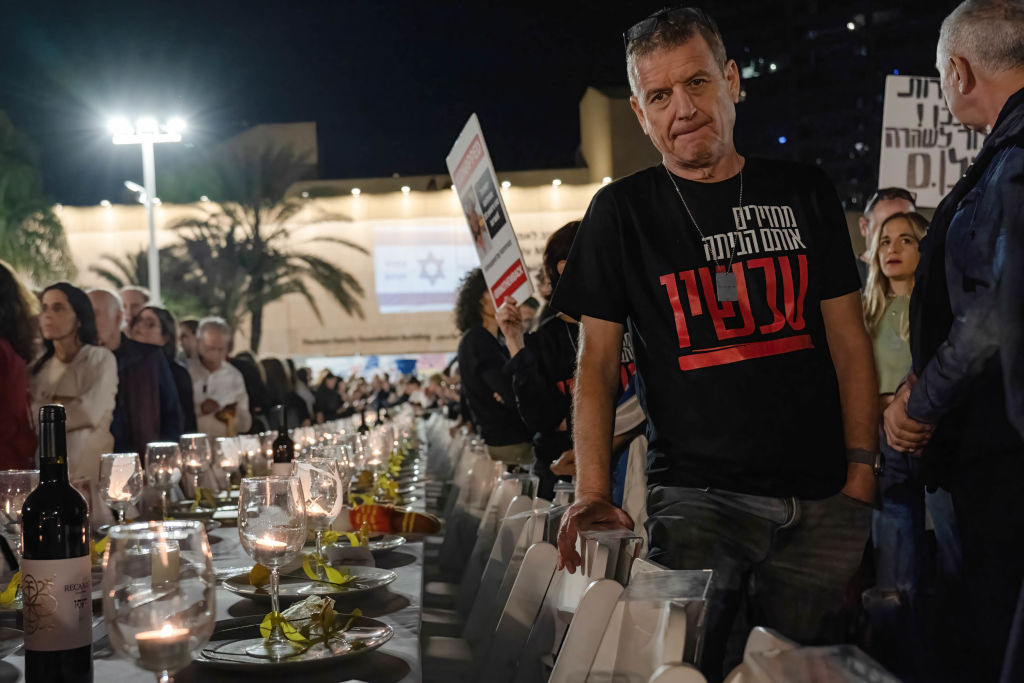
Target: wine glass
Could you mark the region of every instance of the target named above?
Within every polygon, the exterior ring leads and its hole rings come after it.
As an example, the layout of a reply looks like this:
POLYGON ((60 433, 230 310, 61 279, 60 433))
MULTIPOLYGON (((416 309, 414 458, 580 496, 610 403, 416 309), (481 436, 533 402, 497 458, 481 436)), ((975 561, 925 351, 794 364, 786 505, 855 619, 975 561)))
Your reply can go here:
POLYGON ((182 459, 178 444, 171 442, 153 442, 147 444, 146 463, 146 469, 150 485, 161 491, 161 504, 162 516, 164 520, 168 518, 169 491, 180 482, 182 474, 182 459))
MULTIPOLYGON (((340 512, 344 501, 344 489, 336 461, 331 458, 306 458, 294 460, 294 473, 300 480, 304 497, 307 527, 315 531, 315 542, 316 562, 318 578, 327 581, 327 576, 321 576, 321 564, 324 560, 322 539, 324 531, 329 528, 340 512)), ((307 592, 331 592, 331 586, 324 583, 314 583, 307 592)))
POLYGON ((214 630, 216 618, 215 600, 216 586, 209 543, 202 523, 194 520, 139 523, 111 527, 104 558, 103 581, 103 611, 112 647, 141 668, 155 673, 160 683, 172 683, 174 673, 187 666, 207 643, 214 630))
MULTIPOLYGON (((39 485, 39 470, 6 470, 0 472, 0 531, 20 563, 22 553, 22 507, 27 496, 39 485)), ((19 585, 11 605, 21 608, 21 589, 19 585)))
POLYGON ((140 500, 144 486, 142 466, 137 453, 106 453, 101 455, 100 472, 100 489, 104 502, 115 512, 119 525, 124 523, 127 509, 140 500))
MULTIPOLYGON (((306 518, 303 494, 298 477, 267 476, 242 479, 240 487, 238 525, 240 541, 243 548, 257 563, 269 568, 272 613, 279 615, 279 569, 297 557, 305 541, 306 531, 306 518)), ((279 621, 273 620, 272 629, 267 638, 252 645, 245 651, 252 656, 280 660, 298 652, 298 646, 285 637, 279 621)))
POLYGON ((179 440, 179 448, 185 472, 192 476, 193 493, 198 495, 199 487, 199 479, 202 472, 209 467, 212 460, 212 455, 207 435, 202 433, 183 434, 179 440))

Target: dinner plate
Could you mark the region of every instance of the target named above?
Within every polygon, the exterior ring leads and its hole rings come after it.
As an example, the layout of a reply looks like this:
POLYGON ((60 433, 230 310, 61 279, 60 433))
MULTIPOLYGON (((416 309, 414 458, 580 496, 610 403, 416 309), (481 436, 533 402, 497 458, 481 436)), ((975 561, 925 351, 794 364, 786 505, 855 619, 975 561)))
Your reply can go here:
MULTIPOLYGON (((283 598, 305 598, 311 595, 351 595, 371 591, 387 585, 396 580, 397 574, 393 571, 372 567, 350 566, 333 567, 344 573, 346 571, 353 577, 351 581, 343 585, 337 585, 324 582, 314 582, 303 575, 301 569, 280 577, 279 596, 283 598)), ((223 582, 225 588, 237 594, 254 599, 269 600, 270 595, 265 587, 257 587, 250 584, 248 571, 225 578, 223 582)))
POLYGON ((259 622, 248 617, 218 623, 210 642, 195 659, 200 665, 224 669, 262 671, 298 668, 332 664, 373 651, 388 642, 394 635, 392 627, 378 620, 366 617, 356 617, 351 627, 338 637, 332 640, 329 648, 319 643, 300 655, 277 661, 255 657, 246 653, 247 648, 259 641, 259 622))
MULTIPOLYGON (((371 537, 368 544, 369 550, 375 555, 383 554, 391 551, 406 543, 407 539, 403 536, 395 534, 385 534, 377 538, 371 537)), ((330 544, 342 548, 347 548, 351 547, 351 543, 347 537, 343 535, 334 544, 330 544)))

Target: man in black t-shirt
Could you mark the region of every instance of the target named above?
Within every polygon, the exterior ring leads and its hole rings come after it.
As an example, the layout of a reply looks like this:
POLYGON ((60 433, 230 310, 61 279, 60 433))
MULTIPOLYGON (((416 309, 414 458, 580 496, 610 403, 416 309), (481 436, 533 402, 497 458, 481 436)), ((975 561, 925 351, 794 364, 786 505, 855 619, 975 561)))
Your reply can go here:
POLYGON ((590 205, 553 298, 554 307, 581 321, 574 429, 577 464, 577 501, 564 517, 559 537, 560 562, 571 570, 581 563, 574 546, 579 529, 633 525, 628 516, 609 502, 608 462, 621 339, 628 325, 635 355, 638 393, 649 420, 648 522, 652 559, 676 569, 714 569, 702 669, 710 681, 721 678, 728 637, 745 596, 755 624, 774 627, 801 643, 831 642, 844 637, 843 590, 858 565, 868 536, 876 459, 877 389, 870 341, 863 324, 857 272, 842 210, 833 187, 819 170, 793 163, 742 158, 734 147, 732 134, 739 91, 737 65, 727 58, 715 22, 698 9, 665 9, 634 26, 625 36, 632 106, 645 132, 662 155, 663 163, 601 188, 590 205))

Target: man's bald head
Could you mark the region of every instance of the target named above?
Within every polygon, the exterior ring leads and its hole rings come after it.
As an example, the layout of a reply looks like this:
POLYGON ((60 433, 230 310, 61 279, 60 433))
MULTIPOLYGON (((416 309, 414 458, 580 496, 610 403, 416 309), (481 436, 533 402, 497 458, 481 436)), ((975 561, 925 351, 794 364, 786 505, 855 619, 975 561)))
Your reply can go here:
POLYGON ((124 321, 124 314, 122 302, 118 294, 112 290, 99 288, 88 291, 88 295, 95 314, 99 345, 112 350, 119 348, 121 341, 121 332, 124 321))

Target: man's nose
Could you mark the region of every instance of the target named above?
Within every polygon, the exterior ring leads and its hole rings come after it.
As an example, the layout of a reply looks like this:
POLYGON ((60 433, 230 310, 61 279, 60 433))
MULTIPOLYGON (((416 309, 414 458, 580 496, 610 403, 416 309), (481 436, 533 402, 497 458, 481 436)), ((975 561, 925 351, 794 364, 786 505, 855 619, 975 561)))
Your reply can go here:
POLYGON ((697 110, 694 101, 690 95, 686 92, 685 88, 678 88, 675 94, 676 112, 676 117, 682 119, 689 119, 693 117, 697 110))

